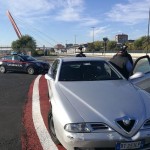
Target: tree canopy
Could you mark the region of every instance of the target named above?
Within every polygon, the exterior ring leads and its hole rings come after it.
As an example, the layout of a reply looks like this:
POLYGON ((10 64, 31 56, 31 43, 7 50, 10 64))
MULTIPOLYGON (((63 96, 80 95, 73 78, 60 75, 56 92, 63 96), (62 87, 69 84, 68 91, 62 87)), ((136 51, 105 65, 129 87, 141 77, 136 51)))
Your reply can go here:
POLYGON ((36 48, 36 41, 33 39, 34 38, 28 35, 25 35, 23 36, 19 39, 15 41, 13 41, 11 46, 13 50, 19 53, 26 53, 31 52, 32 55, 34 55, 36 48))
MULTIPOLYGON (((120 44, 116 44, 118 43, 115 41, 110 41, 109 38, 106 42, 102 41, 96 41, 93 43, 88 43, 87 53, 88 52, 104 52, 105 49, 109 51, 115 51, 119 49, 120 48, 120 44)), ((123 44, 126 44, 128 46, 128 50, 132 51, 133 50, 140 50, 144 51, 148 50, 146 51, 150 50, 150 38, 149 40, 148 36, 144 36, 140 37, 141 38, 135 40, 135 41, 130 42, 130 40, 123 44)))

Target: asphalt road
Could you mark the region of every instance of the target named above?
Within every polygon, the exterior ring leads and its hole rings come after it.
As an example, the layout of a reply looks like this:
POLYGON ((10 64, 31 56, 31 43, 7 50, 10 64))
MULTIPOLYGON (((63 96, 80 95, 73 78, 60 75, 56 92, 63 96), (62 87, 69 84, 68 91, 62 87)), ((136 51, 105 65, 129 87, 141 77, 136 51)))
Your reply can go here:
POLYGON ((30 85, 35 78, 37 76, 33 75, 23 74, 11 73, 7 73, 5 74, 0 74, 0 150, 21 150, 21 137, 22 123, 22 119, 23 107, 26 101, 28 93, 28 90, 30 85))

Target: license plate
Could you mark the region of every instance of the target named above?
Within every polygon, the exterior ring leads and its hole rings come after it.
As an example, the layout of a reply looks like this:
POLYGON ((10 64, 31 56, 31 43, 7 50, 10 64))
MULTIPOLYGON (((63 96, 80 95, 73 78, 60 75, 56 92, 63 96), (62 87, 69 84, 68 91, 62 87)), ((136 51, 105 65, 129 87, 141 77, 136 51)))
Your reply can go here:
POLYGON ((144 141, 137 141, 135 142, 127 142, 117 143, 116 146, 116 150, 123 150, 134 149, 138 149, 143 148, 144 144, 144 141))

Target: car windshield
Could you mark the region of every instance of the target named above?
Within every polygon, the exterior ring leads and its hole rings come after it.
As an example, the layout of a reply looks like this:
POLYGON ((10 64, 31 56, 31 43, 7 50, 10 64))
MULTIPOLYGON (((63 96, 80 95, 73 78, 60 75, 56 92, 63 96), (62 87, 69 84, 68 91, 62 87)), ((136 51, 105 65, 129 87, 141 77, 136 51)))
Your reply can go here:
POLYGON ((35 61, 36 59, 31 56, 26 55, 22 55, 24 56, 20 56, 22 57, 24 61, 35 61))
POLYGON ((60 72, 59 81, 88 81, 105 80, 118 80, 123 78, 114 70, 113 69, 107 62, 103 61, 76 61, 78 62, 73 61, 71 62, 63 62, 60 72))

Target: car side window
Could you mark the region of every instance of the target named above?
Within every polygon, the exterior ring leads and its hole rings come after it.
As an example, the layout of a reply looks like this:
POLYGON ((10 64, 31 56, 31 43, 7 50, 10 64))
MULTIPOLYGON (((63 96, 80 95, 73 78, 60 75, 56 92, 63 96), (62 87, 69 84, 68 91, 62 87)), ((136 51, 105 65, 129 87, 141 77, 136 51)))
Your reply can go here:
POLYGON ((20 61, 20 58, 16 55, 15 54, 12 58, 12 60, 19 61, 20 61))
POLYGON ((105 63, 104 66, 105 71, 110 77, 111 75, 111 70, 109 65, 105 63))
POLYGON ((52 78, 54 78, 55 80, 56 76, 59 63, 59 60, 56 60, 53 64, 51 68, 51 74, 52 78))
POLYGON ((147 57, 140 59, 136 64, 134 70, 133 69, 133 74, 137 72, 147 73, 150 72, 150 65, 149 61, 147 57))
POLYGON ((2 60, 12 60, 12 56, 4 56, 6 57, 2 58, 2 60))

